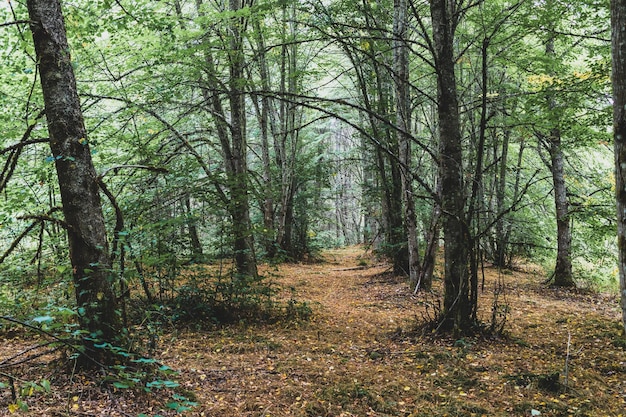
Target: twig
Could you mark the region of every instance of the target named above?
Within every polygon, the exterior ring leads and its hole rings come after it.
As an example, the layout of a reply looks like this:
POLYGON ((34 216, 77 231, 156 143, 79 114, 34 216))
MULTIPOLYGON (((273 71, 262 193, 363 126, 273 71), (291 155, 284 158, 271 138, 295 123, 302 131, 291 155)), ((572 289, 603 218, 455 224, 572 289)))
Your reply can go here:
POLYGON ((158 167, 146 165, 116 165, 106 169, 100 174, 98 176, 98 182, 102 183, 101 182, 102 178, 104 178, 110 171, 114 171, 115 174, 121 169, 142 169, 159 173, 163 173, 165 174, 169 172, 166 168, 162 167, 158 167))
MULTIPOLYGON (((51 345, 57 341, 49 341, 45 343, 32 346, 0 362, 0 368, 8 367, 16 365, 22 363, 27 360, 20 360, 19 362, 9 363, 9 362, 34 350, 40 348, 51 345)), ((42 355, 38 355, 32 356, 28 358, 34 358, 42 355)))
POLYGON ((72 350, 84 356, 97 365, 102 369, 106 369, 106 366, 84 352, 72 343, 72 341, 60 338, 52 333, 30 324, 16 319, 8 316, 0 316, 0 320, 3 320, 20 325, 24 327, 28 328, 45 335, 64 345, 69 347, 72 350))
POLYGON ((28 24, 32 21, 26 20, 18 20, 16 21, 0 23, 0 27, 5 27, 15 25, 28 24))

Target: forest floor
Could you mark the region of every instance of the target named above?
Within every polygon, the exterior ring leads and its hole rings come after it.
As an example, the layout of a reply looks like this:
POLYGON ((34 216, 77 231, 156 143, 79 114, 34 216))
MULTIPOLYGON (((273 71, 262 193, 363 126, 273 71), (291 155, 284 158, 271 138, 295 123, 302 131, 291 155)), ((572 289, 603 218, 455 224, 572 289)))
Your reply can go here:
MULTIPOLYGON (((296 289, 296 299, 307 302, 313 313, 308 321, 254 325, 239 324, 209 331, 177 330, 161 334, 157 359, 177 371, 179 387, 145 393, 100 386, 95 379, 79 375, 70 377, 46 364, 45 357, 23 369, 11 369, 24 380, 48 378, 52 386, 45 392, 21 392, 29 411, 16 410, 2 368, 0 374, 0 415, 77 416, 176 416, 171 403, 178 404, 178 415, 222 417, 321 416, 626 416, 626 348, 621 338, 618 303, 615 295, 551 289, 541 283, 546 278, 523 264, 514 272, 486 268, 484 291, 480 291, 480 319, 489 325, 494 303, 499 313, 507 312, 503 335, 497 337, 477 336, 455 340, 417 332, 418 325, 432 316, 441 282, 435 282, 435 294, 412 294, 403 280, 391 278, 387 265, 379 263, 360 247, 324 252, 325 263, 283 265, 270 272, 280 284, 296 289)), ((23 334, 3 336, 0 362, 34 343, 23 334)))

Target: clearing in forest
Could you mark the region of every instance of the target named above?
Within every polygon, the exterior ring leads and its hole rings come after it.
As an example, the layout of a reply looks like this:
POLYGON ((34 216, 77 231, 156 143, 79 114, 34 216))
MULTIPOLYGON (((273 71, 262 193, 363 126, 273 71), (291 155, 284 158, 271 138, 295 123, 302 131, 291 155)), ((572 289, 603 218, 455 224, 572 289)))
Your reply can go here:
MULTIPOLYGON (((78 374, 70 379, 44 362, 21 371, 25 380, 42 373, 53 383, 49 393, 33 393, 25 399, 30 411, 15 411, 20 415, 59 416, 151 416, 181 415, 223 417, 256 416, 591 416, 626 416, 626 356, 624 340, 619 337, 620 330, 618 305, 615 295, 545 288, 542 277, 531 270, 507 272, 486 268, 484 289, 480 294, 480 317, 489 324, 494 304, 494 289, 504 287, 495 304, 499 313, 508 312, 503 337, 470 337, 458 340, 415 332, 416 324, 433 317, 441 281, 435 281, 435 294, 412 294, 404 281, 388 275, 388 266, 377 261, 360 247, 324 252, 325 263, 283 265, 267 271, 286 288, 294 287, 297 300, 307 302, 313 313, 308 321, 254 325, 239 324, 209 331, 188 329, 164 332, 158 341, 157 360, 179 371, 177 389, 140 393, 103 386, 78 374)), ((20 333, 4 341, 0 361, 31 343, 20 333)), ((0 413, 9 414, 10 393, 7 387, 0 389, 0 413)))

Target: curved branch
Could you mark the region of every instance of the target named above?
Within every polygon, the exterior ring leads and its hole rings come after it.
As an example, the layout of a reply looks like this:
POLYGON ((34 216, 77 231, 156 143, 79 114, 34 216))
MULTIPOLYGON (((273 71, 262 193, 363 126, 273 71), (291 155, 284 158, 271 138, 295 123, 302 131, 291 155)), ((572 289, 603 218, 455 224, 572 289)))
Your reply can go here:
POLYGON ((43 143, 47 143, 49 142, 49 138, 39 138, 37 139, 23 140, 15 144, 9 146, 0 150, 0 155, 19 149, 32 144, 43 143))

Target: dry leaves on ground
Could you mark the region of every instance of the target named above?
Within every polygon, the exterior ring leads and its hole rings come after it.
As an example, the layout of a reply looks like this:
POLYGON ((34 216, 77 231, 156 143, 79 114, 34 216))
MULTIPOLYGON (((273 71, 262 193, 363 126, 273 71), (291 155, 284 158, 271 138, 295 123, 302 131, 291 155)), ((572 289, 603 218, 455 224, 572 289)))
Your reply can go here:
MULTIPOLYGON (((496 283, 503 283, 504 292, 499 293, 497 309, 508 312, 504 336, 495 338, 472 337, 456 340, 412 332, 421 320, 432 316, 438 298, 433 294, 411 294, 404 281, 390 276, 386 265, 378 263, 360 248, 349 248, 325 253, 325 263, 280 266, 274 273, 285 288, 295 287, 298 300, 308 302, 314 312, 310 321, 259 325, 237 325, 210 331, 173 331, 160 336, 158 360, 179 371, 179 388, 144 394, 100 387, 93 379, 70 378, 41 362, 21 370, 26 380, 36 373, 52 382, 51 391, 26 398, 30 412, 15 411, 15 415, 64 416, 137 416, 176 415, 171 397, 197 404, 189 411, 178 408, 179 415, 223 417, 258 416, 534 416, 626 416, 626 354, 620 332, 618 305, 615 296, 544 288, 539 275, 517 271, 505 273, 486 268, 485 290, 480 292, 481 319, 490 322, 496 283)), ((0 358, 33 342, 19 338, 6 340, 0 358)), ((5 387, 0 392, 0 413, 9 414, 10 396, 5 387)))

